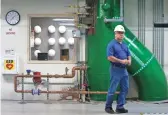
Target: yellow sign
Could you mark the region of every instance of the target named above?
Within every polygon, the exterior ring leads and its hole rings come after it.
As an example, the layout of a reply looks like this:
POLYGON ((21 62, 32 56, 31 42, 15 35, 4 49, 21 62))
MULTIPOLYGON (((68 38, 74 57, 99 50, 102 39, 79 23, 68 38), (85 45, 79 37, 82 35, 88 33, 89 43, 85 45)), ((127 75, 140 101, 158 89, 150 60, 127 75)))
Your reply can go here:
POLYGON ((4 60, 4 70, 14 70, 15 68, 15 60, 4 60))

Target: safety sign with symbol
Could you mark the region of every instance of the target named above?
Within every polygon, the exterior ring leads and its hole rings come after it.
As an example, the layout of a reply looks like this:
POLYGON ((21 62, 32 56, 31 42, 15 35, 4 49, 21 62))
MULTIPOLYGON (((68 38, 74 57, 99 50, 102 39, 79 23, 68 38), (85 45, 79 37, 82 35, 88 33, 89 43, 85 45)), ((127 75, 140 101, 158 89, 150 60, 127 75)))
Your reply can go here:
POLYGON ((18 74, 19 72, 19 62, 18 64, 19 60, 18 62, 18 56, 4 56, 2 59, 2 65, 3 63, 2 72, 4 74, 18 74))
POLYGON ((4 60, 4 70, 14 70, 15 68, 15 60, 4 60))

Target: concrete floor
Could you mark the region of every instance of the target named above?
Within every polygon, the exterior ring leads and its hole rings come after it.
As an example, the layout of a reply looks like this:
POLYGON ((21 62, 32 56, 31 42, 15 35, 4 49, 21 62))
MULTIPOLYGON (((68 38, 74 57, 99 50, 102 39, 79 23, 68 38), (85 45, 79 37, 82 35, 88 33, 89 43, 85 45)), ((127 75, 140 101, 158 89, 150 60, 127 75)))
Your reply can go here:
MULTIPOLYGON (((65 101, 57 102, 51 104, 47 104, 40 102, 29 102, 25 104, 20 104, 19 102, 15 101, 1 101, 1 107, 2 105, 1 111, 2 115, 81 115, 107 115, 104 110, 104 102, 92 102, 85 104, 87 103, 81 103, 69 101, 70 102, 65 101)), ((143 102, 139 102, 133 101, 135 102, 128 101, 125 107, 129 110, 129 113, 122 115, 140 115, 140 113, 168 113, 168 103, 160 104, 156 104, 143 102)), ((116 104, 114 102, 113 107, 114 109, 116 104)))

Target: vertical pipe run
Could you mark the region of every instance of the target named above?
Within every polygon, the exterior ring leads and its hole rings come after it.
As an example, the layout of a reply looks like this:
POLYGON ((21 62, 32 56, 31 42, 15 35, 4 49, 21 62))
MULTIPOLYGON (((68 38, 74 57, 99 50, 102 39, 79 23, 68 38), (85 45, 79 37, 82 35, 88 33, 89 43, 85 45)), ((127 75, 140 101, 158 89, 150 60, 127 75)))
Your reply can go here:
POLYGON ((124 17, 124 1, 122 0, 120 0, 120 16, 121 18, 124 17))
MULTIPOLYGON (((159 54, 159 49, 158 36, 158 31, 159 29, 157 27, 156 32, 156 44, 157 52, 157 56, 159 60, 160 63, 159 54)), ((156 7, 156 12, 155 17, 156 15, 156 21, 158 21, 158 15, 157 17, 158 13, 158 5, 157 0, 156 1, 156 5, 155 3, 156 7)))
MULTIPOLYGON (((155 43, 154 45, 156 57, 158 58, 158 62, 159 60, 158 53, 157 40, 157 27, 155 30, 155 39, 154 37, 155 43)), ((157 14, 156 16, 157 12, 157 4, 156 6, 157 2, 156 4, 157 1, 155 0, 155 4, 154 9, 155 9, 154 20, 155 22, 157 19, 157 14)))
MULTIPOLYGON (((24 92, 21 93, 22 99, 20 103, 21 104, 25 104, 26 102, 24 100, 24 92)), ((21 85, 23 91, 24 89, 24 77, 21 78, 22 83, 22 87, 21 85)), ((22 73, 22 75, 23 75, 23 74, 22 73)))
POLYGON ((145 0, 143 1, 144 5, 143 3, 144 8, 143 12, 144 10, 144 19, 143 17, 144 21, 143 25, 144 23, 143 28, 144 26, 143 30, 144 34, 143 33, 144 37, 143 36, 144 40, 144 45, 145 43, 145 33, 146 35, 145 31, 146 32, 145 28, 146 24, 146 17, 145 19, 146 15, 146 4, 145 0))
POLYGON ((140 40, 141 42, 141 26, 140 28, 141 24, 141 19, 142 21, 141 16, 141 9, 140 11, 141 7, 141 0, 138 0, 138 37, 140 40))
MULTIPOLYGON (((47 91, 49 91, 49 79, 47 75, 47 91)), ((49 93, 47 93, 47 101, 49 101, 49 93)), ((48 75, 49 75, 49 74, 48 73, 48 75)))
POLYGON ((138 0, 138 37, 140 40, 140 25, 139 27, 140 23, 140 19, 141 21, 140 16, 140 0, 138 0))
MULTIPOLYGON (((22 90, 24 90, 24 83, 23 85, 24 81, 24 77, 22 77, 22 90)), ((24 93, 22 91, 22 104, 24 101, 24 93)))
MULTIPOLYGON (((159 28, 157 28, 156 35, 157 33, 156 39, 157 41, 156 42, 158 50, 157 48, 157 55, 160 63, 159 50, 160 52, 160 48, 159 45, 160 47, 159 40, 159 28)), ((156 5, 157 9, 156 7, 157 14, 156 12, 156 21, 159 21, 159 15, 158 17, 159 9, 159 5, 158 0, 156 0, 156 5)))
MULTIPOLYGON (((79 84, 81 90, 82 88, 82 71, 80 69, 80 86, 79 84)), ((83 100, 82 99, 82 95, 81 93, 79 99, 83 100)))
MULTIPOLYGON (((153 52, 156 56, 159 62, 162 66, 163 68, 164 62, 164 29, 162 28, 154 28, 153 26, 153 52)), ((153 22, 161 22, 165 21, 163 19, 163 0, 153 0, 153 22)))
POLYGON ((138 0, 138 37, 140 41, 144 44, 145 44, 145 0, 138 0))
MULTIPOLYGON (((158 48, 158 55, 160 63, 161 63, 160 52, 161 47, 160 46, 160 28, 158 28, 158 36, 157 37, 159 50, 158 48)), ((159 15, 160 11, 160 0, 159 1, 157 0, 158 8, 157 16, 159 23, 160 21, 160 13, 159 15)))
MULTIPOLYGON (((161 47, 162 47, 161 50, 162 48, 161 53, 162 54, 161 57, 162 57, 161 62, 163 68, 164 66, 164 28, 162 28, 161 32, 162 30, 162 38, 161 47)), ((164 22, 164 0, 162 0, 161 5, 161 9, 162 11, 161 10, 162 14, 162 22, 164 22)))
MULTIPOLYGON (((153 48, 153 53, 155 53, 155 46, 154 48, 155 44, 154 46, 155 42, 155 38, 154 40, 155 36, 155 29, 153 25, 153 41, 152 48, 153 46, 152 50, 153 48)), ((155 14, 155 7, 154 9, 155 4, 155 0, 153 0, 153 23, 155 20, 155 16, 154 18, 155 14)), ((156 54, 155 55, 156 57, 156 54)))
MULTIPOLYGON (((156 48, 155 46, 156 50, 156 54, 159 61, 160 63, 160 60, 158 54, 159 49, 158 44, 158 38, 157 40, 158 36, 158 28, 156 28, 156 35, 155 39, 156 43, 155 41, 156 48)), ((157 0, 155 0, 155 4, 156 12, 155 17, 155 21, 158 21, 158 16, 157 18, 158 11, 158 7, 157 0)))
POLYGON ((111 0, 112 2, 112 7, 111 5, 112 9, 112 17, 120 17, 121 10, 118 10, 116 9, 120 9, 121 3, 120 5, 120 0, 111 0))
MULTIPOLYGON (((81 71, 82 76, 81 77, 81 84, 82 88, 81 89, 85 91, 86 91, 84 84, 85 84, 84 81, 84 73, 85 72, 81 71)), ((85 102, 85 94, 80 95, 82 96, 82 102, 85 102)))
MULTIPOLYGON (((161 41, 161 33, 160 35, 161 31, 160 33, 161 28, 158 28, 158 36, 159 50, 159 54, 158 54, 160 62, 161 64, 161 56, 160 58, 161 54, 161 43, 160 45, 161 41)), ((161 20, 161 15, 159 13, 161 13, 161 5, 160 7, 161 3, 161 0, 158 1, 158 0, 157 1, 158 5, 158 14, 157 14, 159 22, 161 21, 160 18, 161 20)))
MULTIPOLYGON (((158 32, 157 35, 158 33, 157 39, 158 37, 157 41, 158 39, 157 43, 158 41, 158 47, 159 47, 158 51, 159 63, 161 61, 160 58, 160 28, 158 28, 158 32)), ((160 23, 160 13, 159 15, 160 11, 160 0, 159 1, 157 0, 158 8, 157 15, 156 13, 157 17, 157 19, 160 23)))
MULTIPOLYGON (((153 52, 158 59, 157 53, 157 50, 155 46, 156 46, 156 28, 153 28, 153 52)), ((153 0, 153 22, 155 22, 156 18, 156 0, 153 0)))
MULTIPOLYGON (((163 68, 164 64, 164 51, 163 53, 164 49, 164 43, 163 45, 164 41, 164 28, 161 28, 161 55, 160 53, 161 59, 161 64, 163 68)), ((163 12, 164 14, 163 9, 164 5, 163 4, 164 0, 160 0, 163 1, 161 3, 161 7, 160 5, 161 9, 161 13, 162 11, 161 16, 161 22, 164 22, 164 19, 163 12)))
POLYGON ((142 0, 142 40, 144 45, 144 16, 145 18, 144 13, 144 0, 142 0))

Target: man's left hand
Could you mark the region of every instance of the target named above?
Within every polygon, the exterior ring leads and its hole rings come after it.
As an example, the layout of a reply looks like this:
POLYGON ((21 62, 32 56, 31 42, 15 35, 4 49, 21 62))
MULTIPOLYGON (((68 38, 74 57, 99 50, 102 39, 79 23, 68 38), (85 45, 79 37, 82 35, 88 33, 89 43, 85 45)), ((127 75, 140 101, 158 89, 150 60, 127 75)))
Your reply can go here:
POLYGON ((130 67, 131 63, 131 60, 128 60, 128 64, 130 67))

